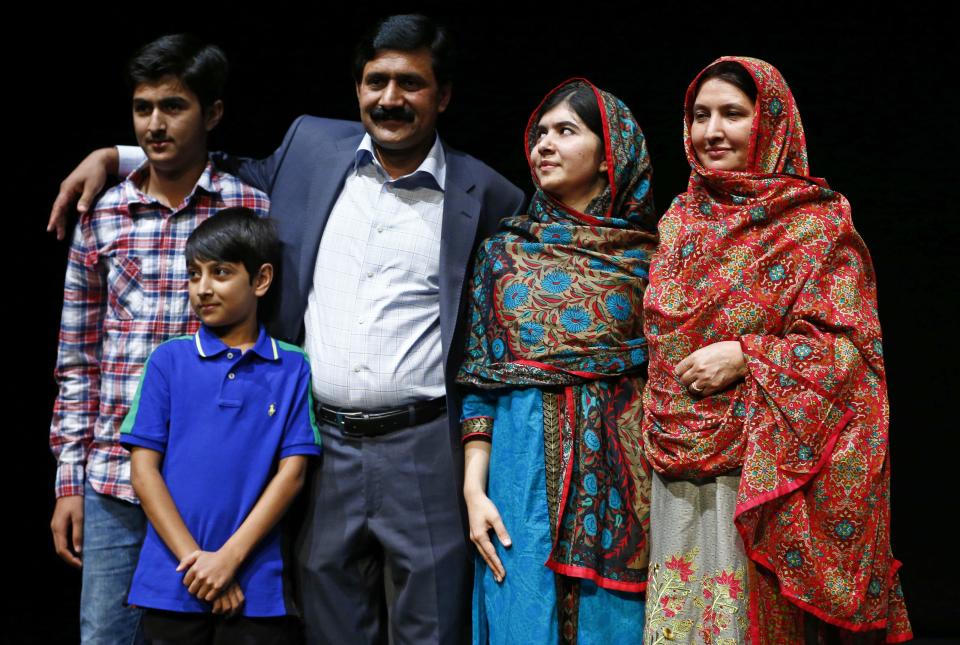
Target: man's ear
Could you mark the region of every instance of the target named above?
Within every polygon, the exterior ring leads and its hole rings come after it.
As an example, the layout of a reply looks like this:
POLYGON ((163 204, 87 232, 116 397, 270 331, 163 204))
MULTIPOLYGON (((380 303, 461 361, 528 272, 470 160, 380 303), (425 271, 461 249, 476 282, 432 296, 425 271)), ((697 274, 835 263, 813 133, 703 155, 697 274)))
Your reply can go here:
POLYGON ((253 282, 255 295, 259 298, 265 295, 273 282, 274 274, 274 269, 273 265, 269 263, 266 263, 261 266, 256 275, 253 282))
POLYGON ((452 95, 452 83, 449 82, 439 87, 439 96, 438 113, 442 113, 446 110, 452 95))
POLYGON ((219 99, 205 109, 204 119, 205 121, 205 128, 207 132, 212 131, 218 124, 223 116, 224 106, 223 101, 219 99))

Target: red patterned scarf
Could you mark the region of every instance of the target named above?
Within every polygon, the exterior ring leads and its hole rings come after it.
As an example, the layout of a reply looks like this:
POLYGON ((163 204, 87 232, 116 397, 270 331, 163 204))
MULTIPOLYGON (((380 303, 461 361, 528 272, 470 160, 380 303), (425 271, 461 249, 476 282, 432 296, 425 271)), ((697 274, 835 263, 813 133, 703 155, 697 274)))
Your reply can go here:
MULTIPOLYGON (((470 334, 458 383, 486 389, 522 386, 544 387, 545 462, 554 547, 547 565, 560 574, 593 580, 603 588, 640 592, 646 583, 649 482, 639 434, 641 371, 647 360, 641 313, 649 259, 655 247, 655 216, 650 185, 651 168, 643 134, 626 105, 582 79, 572 79, 545 97, 577 85, 587 85, 597 97, 601 111, 608 176, 608 187, 580 214, 538 189, 527 214, 502 221, 501 232, 487 240, 478 251, 471 287, 470 334)), ((527 127, 528 161, 542 109, 538 106, 527 127)))
MULTIPOLYGON (((657 471, 669 477, 695 479, 742 469, 735 520, 749 558, 774 574, 779 586, 755 585, 753 607, 770 607, 777 599, 762 594, 778 594, 828 623, 856 631, 886 629, 888 643, 909 639, 910 629, 889 540, 888 408, 874 273, 868 251, 852 225, 848 200, 809 174, 803 129, 793 97, 780 72, 765 62, 748 58, 721 58, 741 64, 755 80, 758 90, 747 171, 730 172, 705 169, 692 149, 690 126, 696 78, 686 94, 685 148, 692 171, 687 191, 676 199, 659 224, 661 246, 651 266, 651 283, 645 295, 646 334, 651 352, 643 428, 647 457, 657 471), (695 350, 722 340, 740 340, 749 371, 743 382, 711 397, 694 397, 673 374, 673 366, 695 350)), ((753 613, 753 637, 760 642, 786 642, 779 625, 761 610, 753 613)))

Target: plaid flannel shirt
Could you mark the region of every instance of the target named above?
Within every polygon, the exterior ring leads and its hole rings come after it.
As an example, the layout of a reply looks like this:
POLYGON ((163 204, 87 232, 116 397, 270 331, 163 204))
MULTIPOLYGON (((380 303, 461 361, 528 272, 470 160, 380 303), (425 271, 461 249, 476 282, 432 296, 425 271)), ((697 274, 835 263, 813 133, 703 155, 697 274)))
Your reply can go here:
POLYGON ((118 443, 120 426, 135 394, 143 364, 156 346, 171 337, 194 333, 200 324, 188 303, 186 265, 182 254, 186 240, 197 225, 222 208, 244 205, 265 217, 270 205, 266 195, 208 164, 193 190, 177 208, 170 209, 138 189, 149 172, 146 162, 121 183, 107 191, 77 223, 68 256, 58 354, 55 377, 59 385, 50 431, 50 446, 58 461, 55 495, 83 495, 85 476, 97 492, 133 502, 137 501, 130 479, 129 453, 118 443))

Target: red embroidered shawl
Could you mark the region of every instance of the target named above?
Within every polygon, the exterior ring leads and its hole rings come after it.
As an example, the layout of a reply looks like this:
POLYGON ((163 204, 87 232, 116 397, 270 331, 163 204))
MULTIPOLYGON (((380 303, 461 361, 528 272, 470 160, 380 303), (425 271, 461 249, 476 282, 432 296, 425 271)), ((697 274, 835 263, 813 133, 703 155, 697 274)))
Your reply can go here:
MULTIPOLYGON (((766 62, 748 58, 722 58, 740 63, 755 79, 758 90, 747 171, 731 172, 705 169, 696 158, 689 133, 696 78, 686 93, 685 148, 692 171, 687 191, 677 197, 659 224, 660 248, 652 263, 645 299, 645 332, 651 351, 643 427, 647 457, 658 472, 674 478, 700 478, 742 469, 735 520, 749 557, 776 575, 782 596, 829 623, 855 631, 886 628, 889 643, 909 639, 910 629, 889 540, 888 408, 874 273, 868 251, 852 225, 848 200, 809 174, 803 129, 793 96, 780 73, 766 62), (693 397, 673 375, 673 366, 693 351, 718 341, 739 339, 749 368, 745 381, 723 392, 704 398, 693 397)), ((776 625, 753 626, 756 641, 779 641, 776 625)), ((764 598, 753 597, 754 607, 768 607, 764 598)))

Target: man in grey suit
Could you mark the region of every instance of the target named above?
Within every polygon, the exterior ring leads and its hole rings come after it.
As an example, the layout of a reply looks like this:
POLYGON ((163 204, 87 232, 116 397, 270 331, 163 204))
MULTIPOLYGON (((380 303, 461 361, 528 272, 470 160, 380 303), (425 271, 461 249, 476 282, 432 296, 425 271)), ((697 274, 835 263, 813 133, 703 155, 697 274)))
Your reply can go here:
MULTIPOLYGON (((259 161, 220 156, 217 163, 270 195, 284 250, 279 277, 280 309, 271 332, 304 345, 311 359, 324 454, 309 483, 306 516, 295 551, 308 641, 320 643, 385 643, 387 631, 383 573, 387 563, 397 595, 391 610, 390 631, 396 643, 453 643, 462 641, 468 627, 470 562, 462 500, 462 458, 459 427, 460 406, 454 380, 463 351, 466 281, 473 251, 483 238, 493 233, 500 218, 519 212, 524 193, 484 164, 441 143, 435 123, 450 101, 452 52, 447 31, 424 16, 393 16, 381 21, 357 47, 354 72, 362 123, 298 117, 273 155, 259 161)), ((57 200, 82 189, 68 177, 57 200)))

